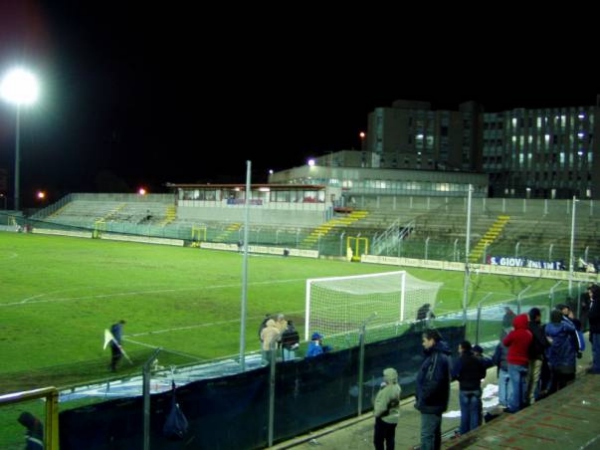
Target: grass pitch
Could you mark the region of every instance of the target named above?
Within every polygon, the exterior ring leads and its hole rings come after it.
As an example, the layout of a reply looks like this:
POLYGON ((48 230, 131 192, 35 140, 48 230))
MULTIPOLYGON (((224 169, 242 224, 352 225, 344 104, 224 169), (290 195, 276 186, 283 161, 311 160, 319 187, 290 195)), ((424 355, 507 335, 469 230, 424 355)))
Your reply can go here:
MULTIPOLYGON (((103 350, 103 330, 119 319, 125 319, 124 345, 135 364, 130 366, 124 359, 121 365, 122 373, 140 373, 143 363, 157 346, 163 349, 159 357, 161 365, 192 363, 240 354, 243 254, 156 245, 28 234, 0 232, 0 353, 4 362, 0 367, 0 393, 53 385, 59 387, 108 377, 109 350, 103 350)), ((304 323, 306 278, 360 274, 399 270, 397 266, 380 266, 343 261, 257 255, 249 257, 246 310, 245 351, 259 350, 257 328, 265 313, 285 313, 301 330, 304 323)), ((529 291, 547 291, 554 281, 509 277, 482 276, 471 279, 469 298, 472 305, 485 296, 492 296, 499 301, 512 299, 529 284, 534 288, 529 291)), ((444 282, 437 301, 437 314, 459 309, 463 299, 464 274, 429 270, 409 269, 411 274, 424 280, 444 282)))

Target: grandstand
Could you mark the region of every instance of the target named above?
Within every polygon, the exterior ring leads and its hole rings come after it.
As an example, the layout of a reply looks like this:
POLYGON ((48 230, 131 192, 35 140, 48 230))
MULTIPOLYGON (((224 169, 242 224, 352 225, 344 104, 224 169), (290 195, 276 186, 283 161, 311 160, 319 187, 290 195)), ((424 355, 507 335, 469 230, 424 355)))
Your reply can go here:
MULTIPOLYGON (((385 255, 438 260, 465 261, 465 236, 470 235, 470 263, 487 263, 490 256, 520 258, 538 261, 560 261, 568 267, 573 236, 574 260, 592 263, 600 256, 600 213, 594 210, 593 201, 578 201, 574 224, 571 215, 573 200, 474 199, 471 208, 470 230, 467 230, 467 200, 459 198, 421 197, 358 198, 357 208, 337 208, 324 202, 283 202, 254 204, 250 206, 249 240, 251 244, 280 246, 318 250, 321 255, 343 257, 346 253, 344 239, 349 236, 358 236, 382 243, 370 250, 385 255)), ((209 242, 236 243, 243 239, 243 204, 233 204, 228 200, 217 202, 188 202, 185 206, 171 194, 152 194, 144 196, 129 194, 72 194, 28 218, 37 227, 46 228, 55 226, 93 230, 102 224, 102 231, 174 238, 192 242, 198 239, 193 230, 201 227, 206 230, 201 239, 209 242)))

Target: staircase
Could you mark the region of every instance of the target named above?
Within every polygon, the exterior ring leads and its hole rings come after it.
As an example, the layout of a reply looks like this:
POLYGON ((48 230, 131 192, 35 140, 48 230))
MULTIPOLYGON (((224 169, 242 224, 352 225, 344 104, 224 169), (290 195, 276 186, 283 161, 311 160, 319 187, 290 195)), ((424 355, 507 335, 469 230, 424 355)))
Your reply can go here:
POLYGON ((165 218, 161 223, 160 225, 164 227, 174 221, 177 217, 177 213, 175 205, 171 205, 167 207, 165 218))
POLYGON ((103 216, 96 219, 96 222, 100 221, 107 222, 111 220, 112 218, 117 216, 121 210, 123 210, 127 205, 127 203, 121 203, 116 207, 103 216))
POLYGON ((354 211, 344 216, 336 217, 320 225, 311 231, 311 233, 301 242, 299 247, 302 249, 311 249, 315 247, 320 239, 328 234, 333 228, 347 227, 368 216, 369 212, 367 211, 354 211))
POLYGON ((471 251, 468 259, 470 263, 480 263, 483 255, 487 247, 497 240, 506 225, 510 221, 510 216, 500 215, 482 237, 471 251))
POLYGON ((217 236, 215 237, 214 241, 217 242, 221 242, 221 243, 229 241, 229 237, 232 233, 236 233, 241 229, 242 225, 242 223, 232 223, 222 232, 217 236))

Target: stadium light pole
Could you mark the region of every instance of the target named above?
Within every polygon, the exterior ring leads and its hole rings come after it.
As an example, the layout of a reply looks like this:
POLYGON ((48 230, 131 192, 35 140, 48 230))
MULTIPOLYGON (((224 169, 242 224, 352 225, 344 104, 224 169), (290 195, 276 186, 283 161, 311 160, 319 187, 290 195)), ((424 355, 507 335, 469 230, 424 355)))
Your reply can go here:
POLYGON ((571 230, 570 251, 569 274, 569 295, 573 294, 572 293, 572 288, 574 272, 574 249, 575 227, 576 205, 577 200, 575 195, 573 197, 572 211, 571 230))
POLYGON ((15 67, 7 72, 0 83, 0 96, 6 101, 16 106, 15 148, 14 191, 14 211, 20 210, 20 119, 21 107, 31 105, 37 101, 39 91, 37 79, 31 72, 21 67, 15 67))
POLYGON ((241 310, 240 317, 241 321, 240 326, 240 367, 242 372, 245 372, 245 351, 246 329, 247 301, 248 269, 248 250, 249 228, 249 209, 251 186, 251 161, 248 160, 247 163, 245 196, 244 213, 244 227, 243 250, 242 281, 242 289, 241 310))
POLYGON ((464 276, 463 299, 463 315, 465 322, 467 318, 468 293, 470 273, 469 266, 470 241, 471 225, 471 207, 473 187, 470 183, 468 189, 467 212, 466 236, 465 247, 465 269, 464 276))

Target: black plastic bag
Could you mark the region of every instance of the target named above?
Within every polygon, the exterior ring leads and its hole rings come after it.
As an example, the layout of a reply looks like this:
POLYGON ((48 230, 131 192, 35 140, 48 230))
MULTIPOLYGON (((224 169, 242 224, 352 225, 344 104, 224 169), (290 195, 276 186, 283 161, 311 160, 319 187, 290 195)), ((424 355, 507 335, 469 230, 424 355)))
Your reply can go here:
POLYGON ((163 428, 163 433, 167 438, 176 439, 183 439, 188 431, 189 424, 187 419, 177 403, 175 385, 174 380, 172 383, 172 397, 171 408, 163 428))

